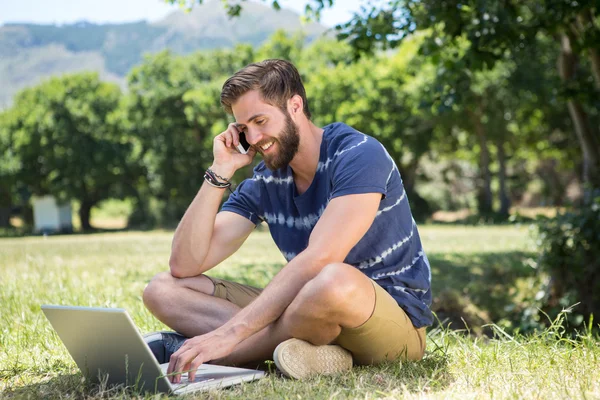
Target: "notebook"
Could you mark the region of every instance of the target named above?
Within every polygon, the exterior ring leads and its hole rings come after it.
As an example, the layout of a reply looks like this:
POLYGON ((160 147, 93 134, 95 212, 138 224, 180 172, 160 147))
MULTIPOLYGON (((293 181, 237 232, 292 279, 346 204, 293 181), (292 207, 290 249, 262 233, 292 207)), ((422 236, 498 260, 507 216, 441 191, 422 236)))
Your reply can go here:
POLYGON ((42 310, 81 371, 87 378, 96 383, 121 384, 146 392, 162 392, 180 394, 225 387, 262 378, 265 372, 256 370, 206 364, 201 365, 193 382, 189 382, 184 372, 181 383, 173 384, 165 377, 168 364, 159 364, 139 332, 126 310, 117 308, 101 308, 70 306, 42 305, 42 310))

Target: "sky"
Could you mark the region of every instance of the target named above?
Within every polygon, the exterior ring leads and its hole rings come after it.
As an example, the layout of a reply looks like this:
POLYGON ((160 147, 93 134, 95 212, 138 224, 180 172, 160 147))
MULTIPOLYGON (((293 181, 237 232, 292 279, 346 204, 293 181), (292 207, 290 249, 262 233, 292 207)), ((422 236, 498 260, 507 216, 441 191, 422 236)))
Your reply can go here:
MULTIPOLYGON (((143 20, 154 21, 161 19, 169 13, 177 9, 178 5, 171 5, 162 0, 28 0, 24 1, 12 0, 0 0, 0 25, 9 22, 27 22, 45 24, 58 24, 71 23, 84 20, 97 23, 117 23, 143 20)), ((353 11, 357 11, 362 0, 337 0, 333 8, 327 9, 322 12, 321 23, 329 26, 348 21, 351 17, 353 11)), ((280 5, 284 8, 292 9, 302 14, 307 0, 280 0, 280 5)))

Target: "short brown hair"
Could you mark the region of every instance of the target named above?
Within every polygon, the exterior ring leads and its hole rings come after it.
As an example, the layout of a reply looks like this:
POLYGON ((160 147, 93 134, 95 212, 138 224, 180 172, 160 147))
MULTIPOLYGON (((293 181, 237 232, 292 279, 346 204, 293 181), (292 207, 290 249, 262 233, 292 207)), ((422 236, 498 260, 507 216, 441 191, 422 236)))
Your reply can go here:
POLYGON ((258 90, 263 100, 267 103, 286 111, 287 100, 296 94, 302 97, 303 103, 303 111, 307 118, 311 117, 304 87, 300 75, 294 65, 288 61, 277 59, 269 59, 258 63, 250 64, 238 71, 224 83, 221 94, 221 103, 227 113, 232 114, 232 106, 242 95, 251 90, 258 90))

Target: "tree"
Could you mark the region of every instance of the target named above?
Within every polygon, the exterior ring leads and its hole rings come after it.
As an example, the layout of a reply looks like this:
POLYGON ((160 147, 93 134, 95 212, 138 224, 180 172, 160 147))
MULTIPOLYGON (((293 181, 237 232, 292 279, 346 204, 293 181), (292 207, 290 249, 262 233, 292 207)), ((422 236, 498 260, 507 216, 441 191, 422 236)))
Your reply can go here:
MULTIPOLYGON (((595 187, 600 186, 600 140, 598 136, 597 106, 600 88, 600 58, 597 48, 600 36, 600 27, 597 21, 599 9, 597 2, 592 0, 572 2, 556 0, 502 1, 445 1, 389 0, 381 7, 366 8, 352 20, 340 27, 341 37, 349 40, 358 53, 370 52, 377 48, 395 47, 404 38, 418 30, 431 30, 428 43, 423 46, 423 54, 430 54, 441 48, 460 48, 465 41, 469 44, 459 57, 461 68, 478 70, 493 66, 495 62, 511 58, 520 53, 531 53, 538 44, 540 34, 555 39, 560 49, 558 60, 558 71, 562 79, 560 90, 565 97, 575 133, 579 141, 584 160, 583 179, 595 187), (594 122, 590 121, 591 113, 597 118, 594 122), (581 62, 587 58, 587 65, 581 62)), ((330 2, 315 1, 318 5, 323 6, 330 2)))
MULTIPOLYGON (((590 113, 597 117, 597 106, 600 89, 600 55, 597 45, 600 41, 599 8, 596 1, 590 0, 571 2, 560 0, 513 0, 505 1, 455 0, 439 2, 432 0, 388 0, 381 2, 364 2, 359 12, 349 21, 336 27, 339 38, 348 41, 355 51, 357 57, 375 50, 397 47, 402 40, 418 31, 430 31, 429 39, 422 48, 422 54, 428 55, 440 48, 442 42, 444 47, 461 48, 464 41, 469 44, 459 57, 462 65, 473 71, 492 66, 497 61, 508 58, 519 52, 530 52, 537 44, 537 39, 540 34, 555 38, 561 50, 558 61, 558 70, 562 79, 561 91, 566 98, 575 133, 579 141, 583 158, 583 179, 593 186, 600 187, 600 139, 598 131, 598 121, 590 122, 590 113), (589 61, 585 66, 581 61, 585 58, 589 61)), ((306 15, 318 18, 322 9, 333 6, 336 0, 312 0, 306 7, 306 15)), ((224 1, 230 16, 239 15, 243 7, 243 1, 224 1)), ((177 0, 190 7, 204 0, 177 0)), ((280 0, 263 0, 271 3, 274 8, 280 8, 280 0)), ((176 0, 166 0, 172 3, 176 0)))
MULTIPOLYGON (((308 54, 303 56, 302 70, 311 71, 307 75, 306 88, 315 123, 323 125, 335 121, 343 121, 357 129, 375 137, 384 145, 398 166, 416 218, 422 219, 430 215, 429 205, 416 191, 420 162, 423 156, 429 151, 436 121, 422 99, 435 74, 431 65, 417 57, 418 41, 414 40, 403 44, 398 53, 393 55, 382 54, 349 64, 342 50, 333 48, 341 46, 332 41, 316 43, 316 50, 308 49, 308 54), (333 62, 318 57, 311 66, 308 61, 315 52, 333 55, 333 62)), ((346 46, 346 54, 351 54, 351 49, 346 46)))
POLYGON ((133 215, 131 222, 146 225, 156 223, 169 224, 180 219, 203 181, 203 172, 212 160, 212 139, 218 129, 225 129, 228 119, 219 102, 220 88, 226 77, 253 60, 254 54, 251 47, 245 45, 229 50, 219 50, 198 53, 185 57, 175 57, 165 51, 146 58, 143 64, 133 69, 128 77, 128 92, 121 111, 120 122, 134 143, 136 163, 146 172, 137 185, 137 216, 133 215), (158 200, 158 215, 150 217, 148 203, 152 197, 158 200))
POLYGON ((12 138, 8 128, 11 124, 10 118, 13 116, 6 111, 0 115, 0 228, 6 228, 10 227, 10 218, 16 192, 17 180, 16 181, 19 164, 19 157, 15 152, 12 143, 12 138))
POLYGON ((10 137, 11 152, 18 155, 18 172, 13 177, 23 184, 28 192, 35 195, 51 194, 61 200, 77 199, 80 203, 79 215, 83 230, 91 230, 90 217, 91 208, 104 199, 118 196, 125 155, 130 151, 125 139, 106 127, 107 116, 117 108, 120 95, 119 86, 101 82, 96 74, 84 73, 55 78, 21 92, 16 97, 13 107, 7 111, 8 122, 4 128, 10 137))

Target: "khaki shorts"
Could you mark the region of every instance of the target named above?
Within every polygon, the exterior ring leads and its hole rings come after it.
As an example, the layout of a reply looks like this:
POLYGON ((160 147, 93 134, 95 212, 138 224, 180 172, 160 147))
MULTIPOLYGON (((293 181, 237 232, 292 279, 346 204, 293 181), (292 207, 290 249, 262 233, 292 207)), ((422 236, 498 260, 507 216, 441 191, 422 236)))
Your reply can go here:
MULTIPOLYGON (((376 301, 374 311, 368 320, 360 326, 355 328, 344 328, 334 342, 350 351, 356 364, 363 365, 376 364, 383 361, 399 359, 420 360, 423 356, 426 344, 425 328, 415 328, 406 314, 389 293, 372 280, 375 289, 376 301)), ((243 308, 261 293, 262 289, 216 278, 210 278, 215 285, 214 296, 226 300, 243 308)))

